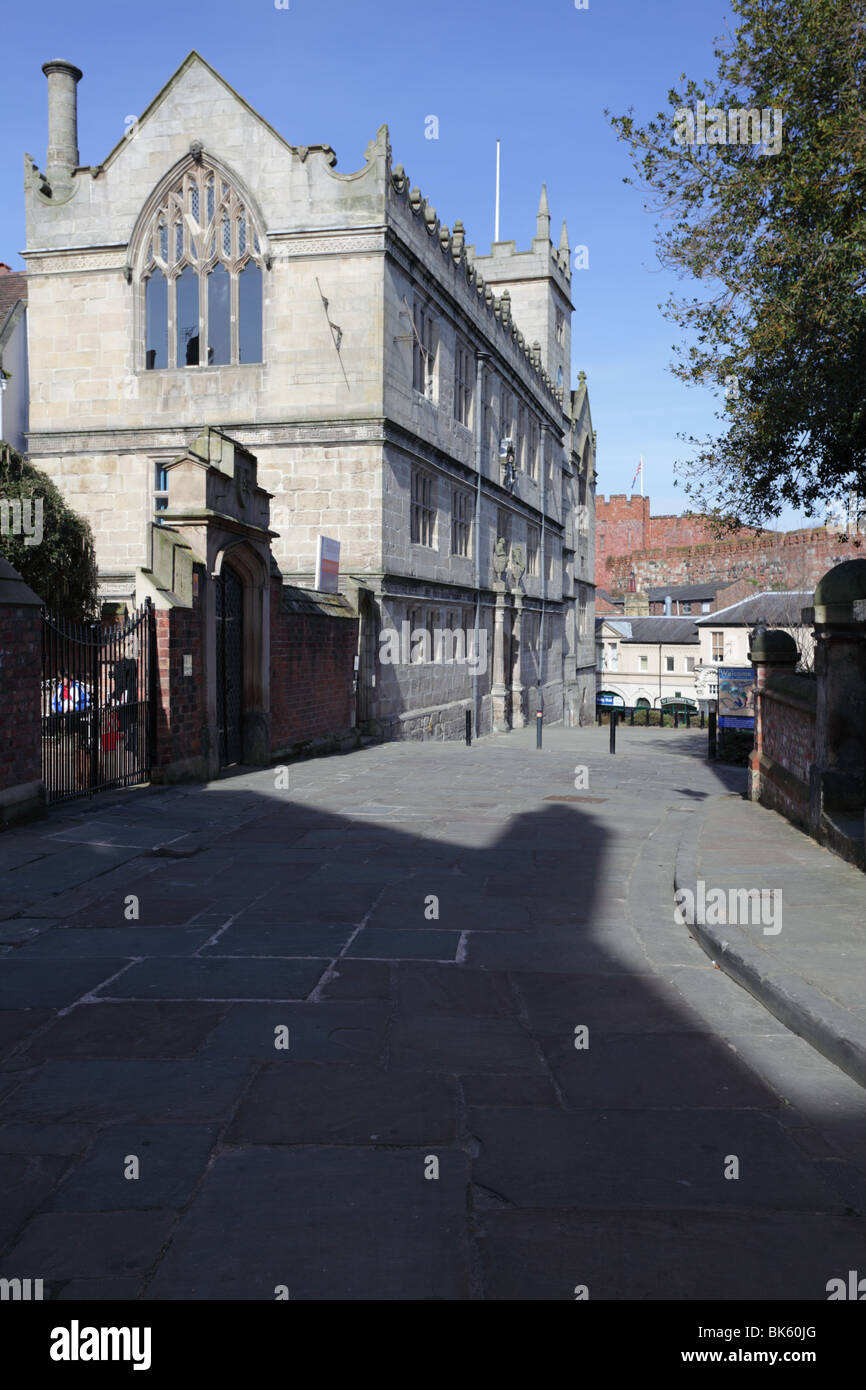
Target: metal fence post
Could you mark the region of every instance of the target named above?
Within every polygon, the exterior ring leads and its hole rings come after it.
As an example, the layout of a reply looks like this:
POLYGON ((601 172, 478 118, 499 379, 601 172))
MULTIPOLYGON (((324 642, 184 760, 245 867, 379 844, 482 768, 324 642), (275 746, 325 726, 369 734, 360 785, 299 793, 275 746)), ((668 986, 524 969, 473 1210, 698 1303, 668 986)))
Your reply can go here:
POLYGON ((615 755, 616 749, 616 740, 617 710, 611 707, 610 716, 610 753, 615 755))

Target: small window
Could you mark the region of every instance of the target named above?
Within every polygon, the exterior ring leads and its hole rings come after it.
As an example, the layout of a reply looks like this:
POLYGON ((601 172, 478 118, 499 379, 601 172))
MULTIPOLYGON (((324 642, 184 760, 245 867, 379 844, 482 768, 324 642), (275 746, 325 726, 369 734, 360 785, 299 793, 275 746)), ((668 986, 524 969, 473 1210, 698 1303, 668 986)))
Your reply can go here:
POLYGON ((538 577, 539 571, 539 555, 540 533, 538 526, 530 525, 527 529, 527 574, 531 577, 538 577))
POLYGON ((695 657, 685 657, 685 667, 687 673, 695 673, 695 657))
POLYGON ((711 605, 710 601, 703 601, 701 605, 701 609, 702 613, 709 613, 711 610, 711 605))
POLYGON ((564 315, 561 310, 557 310, 555 320, 555 337, 558 344, 563 343, 564 329, 564 315))
POLYGON ((511 512, 501 508, 497 512, 497 532, 496 539, 504 538, 506 542, 506 549, 509 554, 511 549, 511 512))
POLYGON ((435 515, 433 496, 434 481, 431 475, 416 469, 412 476, 411 526, 411 542, 428 547, 433 547, 435 515))
POLYGON ((648 672, 648 657, 645 655, 641 655, 639 658, 639 670, 642 672, 648 672))
POLYGON ((455 418, 462 424, 468 427, 471 425, 471 413, 473 389, 473 363, 472 356, 468 348, 458 340, 455 353, 455 376, 454 409, 455 418))
POLYGON ((438 333, 435 320, 429 308, 419 306, 417 302, 413 322, 413 388, 433 401, 435 394, 435 373, 438 343, 438 333))
POLYGON ((452 555, 468 557, 470 552, 470 537, 471 495, 461 489, 452 489, 452 555))
POLYGON ((602 554, 605 550, 606 537, 604 533, 599 534, 599 549, 602 554))
POLYGON ((665 656, 665 671, 668 673, 673 673, 675 666, 675 660, 673 656, 665 656))
POLYGON ((165 510, 168 505, 168 487, 167 472, 161 461, 154 461, 154 512, 158 513, 165 510))
POLYGON ((721 662, 724 657, 724 637, 723 632, 712 632, 711 636, 712 642, 712 660, 715 662, 721 662))
POLYGON ((537 481, 538 477, 539 426, 536 418, 530 415, 528 434, 528 448, 527 471, 532 480, 537 481))

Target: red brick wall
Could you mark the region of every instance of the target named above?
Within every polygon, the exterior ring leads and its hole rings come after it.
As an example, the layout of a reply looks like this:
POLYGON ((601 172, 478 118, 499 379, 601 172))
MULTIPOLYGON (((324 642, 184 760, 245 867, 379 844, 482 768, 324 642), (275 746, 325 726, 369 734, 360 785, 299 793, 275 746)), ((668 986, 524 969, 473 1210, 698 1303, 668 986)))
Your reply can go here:
POLYGON ((357 651, 358 625, 356 620, 319 614, 303 614, 287 611, 282 602, 282 583, 274 581, 271 593, 271 743, 274 756, 289 752, 298 745, 350 733, 354 723, 354 659, 357 651))
POLYGON ((629 555, 633 551, 642 550, 649 545, 650 499, 620 494, 609 497, 596 496, 596 538, 595 573, 597 585, 603 588, 610 587, 607 561, 629 555))
POLYGON ((0 609, 0 791, 41 780, 41 625, 40 608, 33 606, 3 605, 0 609))
MULTIPOLYGON (((619 593, 625 586, 618 577, 622 572, 619 566, 614 567, 618 560, 624 563, 638 552, 676 547, 691 546, 712 542, 714 537, 709 522, 702 516, 651 515, 650 499, 634 495, 617 494, 609 498, 599 497, 596 501, 596 584, 619 593), (613 578, 614 572, 617 576, 616 587, 613 578)), ((751 534, 747 529, 742 535, 751 534)))
MULTIPOLYGON (((596 581, 613 591, 625 590, 630 570, 634 569, 637 589, 694 582, 755 580, 754 592, 764 589, 811 589, 828 569, 857 554, 856 542, 847 543, 836 534, 820 529, 740 537, 718 542, 664 550, 651 549, 615 560, 606 582, 596 581)), ((722 605, 732 600, 720 595, 722 605)))
POLYGON ((816 715, 815 709, 816 687, 814 677, 794 672, 777 673, 758 666, 757 712, 755 745, 750 758, 750 796, 805 829, 809 828, 810 806, 809 784, 811 767, 815 759, 816 715))

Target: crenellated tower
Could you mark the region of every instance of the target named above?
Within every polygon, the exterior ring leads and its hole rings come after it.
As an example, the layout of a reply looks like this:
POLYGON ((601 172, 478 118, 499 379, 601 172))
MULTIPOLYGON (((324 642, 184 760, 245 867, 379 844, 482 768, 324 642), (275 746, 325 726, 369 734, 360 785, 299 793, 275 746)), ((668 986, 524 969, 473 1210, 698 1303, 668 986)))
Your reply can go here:
POLYGON ((499 295, 508 290, 513 318, 529 344, 539 343, 542 364, 554 387, 562 386, 566 402, 571 385, 571 271, 567 230, 564 220, 558 247, 553 245, 550 234, 551 220, 546 185, 542 185, 535 234, 529 250, 519 252, 515 241, 493 242, 490 255, 477 255, 474 247, 467 247, 467 253, 486 283, 499 295))

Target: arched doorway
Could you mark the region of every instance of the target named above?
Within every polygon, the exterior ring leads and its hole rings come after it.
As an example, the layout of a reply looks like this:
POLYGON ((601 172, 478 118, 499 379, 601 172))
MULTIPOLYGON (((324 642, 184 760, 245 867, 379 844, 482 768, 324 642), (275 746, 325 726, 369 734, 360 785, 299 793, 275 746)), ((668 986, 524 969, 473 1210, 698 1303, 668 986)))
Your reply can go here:
POLYGON ((216 642, 216 684, 218 744, 220 765, 225 766, 243 761, 244 667, 244 589, 242 579, 230 565, 224 564, 215 582, 216 642))

